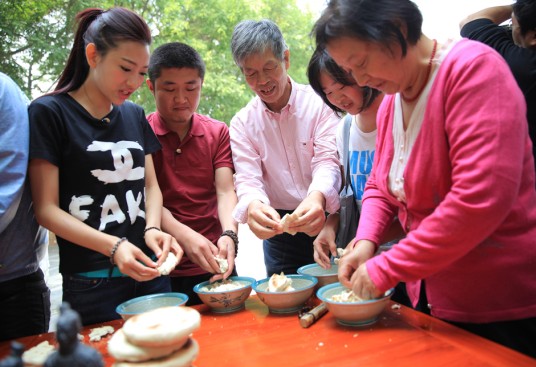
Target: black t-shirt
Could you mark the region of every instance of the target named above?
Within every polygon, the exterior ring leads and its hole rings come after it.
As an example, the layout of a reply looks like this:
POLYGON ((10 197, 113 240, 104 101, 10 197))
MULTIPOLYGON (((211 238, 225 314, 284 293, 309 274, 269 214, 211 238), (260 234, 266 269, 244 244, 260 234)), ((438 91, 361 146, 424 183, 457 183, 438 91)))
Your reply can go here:
POLYGON ((534 50, 517 46, 513 41, 510 33, 506 31, 503 27, 495 24, 490 19, 476 19, 466 24, 461 30, 461 36, 484 43, 493 48, 503 56, 510 68, 517 82, 525 97, 527 105, 527 117, 529 125, 529 132, 533 145, 533 154, 536 162, 536 51, 534 50))
MULTIPOLYGON (((160 145, 145 117, 143 109, 135 104, 128 101, 119 106, 114 106, 112 111, 102 120, 95 119, 77 102, 67 94, 44 96, 32 102, 29 108, 30 130, 30 159, 45 159, 59 168, 59 194, 60 208, 92 227, 106 233, 121 237, 127 237, 129 241, 139 247, 148 255, 152 255, 143 238, 143 232, 145 225, 145 156, 160 149, 160 145)), ((109 258, 101 254, 58 237, 61 273, 76 273, 109 268, 109 258)))

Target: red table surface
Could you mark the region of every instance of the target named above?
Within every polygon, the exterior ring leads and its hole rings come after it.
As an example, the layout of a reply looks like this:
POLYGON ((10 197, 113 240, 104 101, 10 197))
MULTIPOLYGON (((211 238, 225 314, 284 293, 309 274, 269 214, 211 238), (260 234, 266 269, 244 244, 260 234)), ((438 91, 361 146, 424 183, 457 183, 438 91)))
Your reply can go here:
MULTIPOLYGON (((284 315, 269 314, 267 307, 254 295, 246 301, 246 309, 228 314, 214 314, 204 305, 194 307, 202 314, 201 327, 191 335, 199 344, 200 354, 194 363, 195 367, 254 366, 401 366, 496 366, 535 367, 536 360, 429 316, 403 306, 399 309, 392 308, 393 302, 388 305, 376 323, 367 327, 347 327, 339 325, 329 312, 308 328, 301 327, 296 314, 284 315)), ((107 325, 113 326, 116 330, 122 327, 122 319, 86 327, 81 331, 85 343, 95 348, 102 354, 106 366, 112 366, 114 361, 107 353, 108 336, 97 342, 89 342, 88 334, 92 328, 107 325)), ((17 339, 28 349, 46 340, 54 344, 54 332, 17 339)), ((10 352, 10 342, 1 342, 0 347, 0 358, 4 358, 10 352)))

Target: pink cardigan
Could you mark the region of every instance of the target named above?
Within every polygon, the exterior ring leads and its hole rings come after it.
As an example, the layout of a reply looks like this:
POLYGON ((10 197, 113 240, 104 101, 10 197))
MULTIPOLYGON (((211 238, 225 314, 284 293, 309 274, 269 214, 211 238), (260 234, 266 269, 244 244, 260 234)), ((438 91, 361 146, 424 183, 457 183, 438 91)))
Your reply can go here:
POLYGON ((528 134, 524 99, 507 65, 498 53, 477 41, 461 40, 451 50, 441 65, 430 93, 423 123, 404 174, 407 203, 403 206, 388 190, 387 179, 393 156, 393 139, 392 132, 394 96, 385 98, 378 114, 378 135, 374 167, 365 190, 362 213, 357 235, 358 239, 368 239, 380 244, 381 232, 397 213, 408 235, 389 251, 369 260, 366 264, 369 275, 376 286, 383 292, 402 281, 407 283, 408 293, 414 305, 418 302, 420 279, 425 279, 426 291, 432 315, 449 321, 482 323, 536 317, 536 196, 532 146, 528 134))

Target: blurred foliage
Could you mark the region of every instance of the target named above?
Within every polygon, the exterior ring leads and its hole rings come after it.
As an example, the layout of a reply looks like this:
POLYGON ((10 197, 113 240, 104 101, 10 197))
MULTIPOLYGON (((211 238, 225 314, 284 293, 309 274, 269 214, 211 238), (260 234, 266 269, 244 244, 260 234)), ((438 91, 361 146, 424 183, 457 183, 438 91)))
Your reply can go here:
MULTIPOLYGON (((108 8, 114 6, 123 6, 135 11, 145 19, 151 28, 154 39, 152 49, 167 42, 177 41, 186 43, 197 49, 205 61, 207 68, 199 112, 228 123, 234 114, 250 100, 253 94, 247 86, 239 70, 234 63, 230 50, 230 39, 234 26, 243 19, 271 19, 280 27, 291 52, 291 66, 288 72, 294 80, 307 84, 306 67, 313 50, 313 43, 309 35, 314 21, 314 15, 298 8, 294 0, 114 0, 0 0, 0 70, 13 78, 30 98, 35 98, 52 89, 63 68, 72 44, 75 14, 87 7, 108 8)), ((154 99, 145 84, 132 97, 133 101, 143 106, 147 113, 155 111, 154 99)))

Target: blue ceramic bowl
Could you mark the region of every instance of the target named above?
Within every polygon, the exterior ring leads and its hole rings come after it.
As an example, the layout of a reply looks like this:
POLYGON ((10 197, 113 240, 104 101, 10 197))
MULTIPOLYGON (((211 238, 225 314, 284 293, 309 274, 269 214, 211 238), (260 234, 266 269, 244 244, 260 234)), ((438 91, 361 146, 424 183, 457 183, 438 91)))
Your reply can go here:
POLYGON ((293 313, 299 311, 305 303, 314 293, 314 289, 318 282, 316 278, 310 275, 291 274, 286 276, 292 279, 292 286, 295 290, 291 291, 275 292, 268 292, 268 286, 270 278, 266 278, 258 281, 253 285, 253 289, 257 294, 260 300, 267 305, 271 313, 293 313))
POLYGON ((297 273, 303 275, 310 275, 315 277, 318 281, 316 288, 317 289, 325 285, 334 283, 338 281, 338 265, 333 263, 332 263, 330 269, 325 269, 316 263, 303 266, 297 269, 297 273))
POLYGON ((227 279, 232 281, 241 283, 244 285, 237 289, 216 292, 203 290, 204 287, 217 285, 218 282, 211 283, 207 281, 195 285, 193 289, 198 295, 202 302, 210 308, 213 313, 227 313, 237 311, 243 309, 245 306, 245 302, 249 296, 252 290, 252 284, 255 283, 255 279, 250 277, 236 276, 231 276, 227 279))
POLYGON ((123 303, 116 307, 116 312, 125 320, 135 315, 152 310, 157 308, 171 306, 182 306, 188 301, 188 297, 186 294, 174 292, 170 292, 168 293, 162 293, 143 296, 132 299, 123 303))
POLYGON ((317 297, 326 304, 328 311, 332 313, 338 323, 347 326, 363 326, 370 325, 376 322, 379 316, 385 308, 389 301, 395 289, 388 290, 383 297, 377 299, 355 302, 336 302, 331 300, 331 296, 339 294, 348 289, 339 282, 321 287, 317 292, 317 297))

